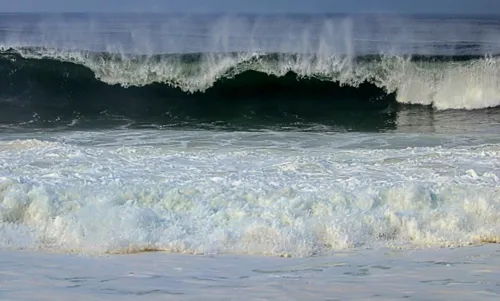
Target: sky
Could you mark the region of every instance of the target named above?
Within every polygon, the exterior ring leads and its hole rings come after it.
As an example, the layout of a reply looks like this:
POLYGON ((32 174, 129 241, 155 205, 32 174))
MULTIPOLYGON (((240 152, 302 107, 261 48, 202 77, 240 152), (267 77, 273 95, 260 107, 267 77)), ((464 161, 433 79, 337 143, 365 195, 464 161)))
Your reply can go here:
POLYGON ((256 13, 318 13, 322 12, 335 13, 440 13, 461 14, 465 13, 472 14, 500 14, 500 0, 0 0, 0 12, 185 12, 256 13))

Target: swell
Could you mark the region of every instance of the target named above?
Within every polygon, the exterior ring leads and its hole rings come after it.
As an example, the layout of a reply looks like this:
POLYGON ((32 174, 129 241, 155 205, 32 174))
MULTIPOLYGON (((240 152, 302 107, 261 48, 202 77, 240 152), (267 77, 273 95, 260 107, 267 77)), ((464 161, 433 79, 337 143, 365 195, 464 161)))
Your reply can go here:
POLYGON ((2 109, 2 124, 13 124, 34 119, 49 121, 94 116, 120 116, 126 119, 161 120, 165 124, 176 122, 224 122, 233 124, 243 122, 283 124, 306 123, 336 123, 350 119, 345 112, 356 111, 365 115, 355 117, 384 126, 391 123, 390 112, 402 104, 416 104, 442 109, 479 109, 498 106, 500 102, 500 75, 497 57, 485 57, 468 55, 456 56, 422 56, 370 55, 357 57, 341 56, 327 56, 291 53, 207 53, 136 55, 26 47, 28 48, 2 48, 0 54, 0 105, 2 109))

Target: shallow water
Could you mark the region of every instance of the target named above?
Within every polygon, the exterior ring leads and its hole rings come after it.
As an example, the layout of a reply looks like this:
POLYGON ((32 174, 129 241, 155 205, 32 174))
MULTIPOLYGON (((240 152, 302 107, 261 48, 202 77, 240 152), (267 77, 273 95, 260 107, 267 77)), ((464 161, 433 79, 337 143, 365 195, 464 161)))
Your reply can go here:
POLYGON ((371 250, 346 252, 326 257, 295 259, 243 256, 198 256, 150 253, 104 257, 87 257, 68 255, 25 252, 0 252, 0 298, 7 300, 126 300, 235 300, 243 298, 247 300, 398 300, 403 299, 420 300, 497 300, 500 296, 500 249, 495 244, 467 248, 417 251, 371 250))

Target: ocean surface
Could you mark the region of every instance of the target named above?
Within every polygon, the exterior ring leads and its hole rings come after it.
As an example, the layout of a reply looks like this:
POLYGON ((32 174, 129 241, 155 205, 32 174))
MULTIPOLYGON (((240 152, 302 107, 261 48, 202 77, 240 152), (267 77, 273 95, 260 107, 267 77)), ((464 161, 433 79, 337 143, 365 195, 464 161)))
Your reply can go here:
POLYGON ((449 300, 497 300, 500 296, 500 150, 500 16, 301 15, 111 14, 1 14, 0 19, 0 300, 355 300, 374 299, 449 300))

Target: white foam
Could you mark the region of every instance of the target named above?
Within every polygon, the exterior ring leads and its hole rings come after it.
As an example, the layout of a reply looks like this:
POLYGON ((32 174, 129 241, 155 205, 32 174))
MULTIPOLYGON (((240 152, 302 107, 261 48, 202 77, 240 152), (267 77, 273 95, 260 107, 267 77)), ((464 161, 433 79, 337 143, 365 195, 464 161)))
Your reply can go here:
POLYGON ((89 253, 117 253, 153 250, 193 253, 237 253, 304 256, 355 247, 391 246, 405 248, 436 246, 466 245, 498 240, 500 232, 499 147, 495 145, 444 148, 440 147, 418 147, 403 149, 341 149, 329 146, 336 140, 335 135, 316 136, 315 147, 304 147, 270 133, 277 146, 268 145, 265 139, 248 142, 245 148, 225 142, 225 147, 219 147, 220 137, 215 133, 211 142, 197 132, 156 132, 163 144, 108 146, 86 146, 70 143, 35 141, 0 142, 0 247, 5 248, 38 248, 89 253), (176 142, 178 134, 191 143, 183 145, 176 142))

